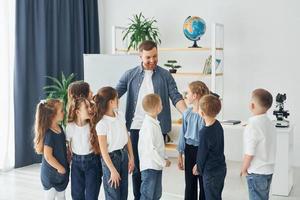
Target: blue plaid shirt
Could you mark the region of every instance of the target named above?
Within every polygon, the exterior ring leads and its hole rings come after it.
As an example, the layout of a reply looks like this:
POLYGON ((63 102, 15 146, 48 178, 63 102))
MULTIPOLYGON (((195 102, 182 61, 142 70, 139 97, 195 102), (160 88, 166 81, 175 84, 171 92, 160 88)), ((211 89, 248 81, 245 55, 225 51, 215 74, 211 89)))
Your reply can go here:
MULTIPOLYGON (((169 97, 171 100, 174 107, 178 101, 183 100, 182 96, 179 92, 175 81, 169 71, 159 66, 157 66, 153 71, 152 79, 154 91, 154 93, 158 94, 161 98, 163 107, 162 112, 158 115, 158 119, 160 122, 161 129, 163 134, 166 134, 171 131, 171 117, 170 104, 169 97)), ((138 98, 139 90, 144 78, 144 68, 140 65, 125 72, 119 81, 116 88, 118 95, 120 99, 127 91, 126 113, 125 115, 126 119, 126 125, 128 130, 129 130, 134 116, 136 105, 138 98)))

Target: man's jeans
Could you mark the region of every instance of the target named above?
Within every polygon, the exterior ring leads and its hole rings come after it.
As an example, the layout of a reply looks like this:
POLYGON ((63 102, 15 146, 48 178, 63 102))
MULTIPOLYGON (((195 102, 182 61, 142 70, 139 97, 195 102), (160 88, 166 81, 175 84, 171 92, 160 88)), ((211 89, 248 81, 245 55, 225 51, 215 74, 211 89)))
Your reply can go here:
POLYGON ((128 192, 128 154, 126 150, 122 149, 109 153, 109 155, 114 166, 118 172, 121 178, 119 187, 115 188, 114 186, 112 187, 109 182, 111 175, 111 173, 103 158, 101 159, 102 163, 103 177, 103 183, 105 194, 105 199, 108 200, 127 200, 128 192))
POLYGON ((268 175, 252 174, 250 174, 246 177, 247 179, 249 194, 249 199, 252 200, 267 200, 269 199, 269 195, 270 187, 272 179, 272 174, 268 175))
POLYGON ((141 184, 141 196, 140 200, 158 200, 161 198, 162 194, 162 170, 158 170, 148 169, 141 172, 142 183, 141 184))
POLYGON ((135 168, 134 169, 132 175, 132 181, 134 197, 134 200, 139 200, 140 198, 141 178, 141 174, 139 165, 139 161, 138 148, 139 132, 140 130, 135 129, 131 129, 130 132, 130 136, 132 144, 134 159, 135 168))

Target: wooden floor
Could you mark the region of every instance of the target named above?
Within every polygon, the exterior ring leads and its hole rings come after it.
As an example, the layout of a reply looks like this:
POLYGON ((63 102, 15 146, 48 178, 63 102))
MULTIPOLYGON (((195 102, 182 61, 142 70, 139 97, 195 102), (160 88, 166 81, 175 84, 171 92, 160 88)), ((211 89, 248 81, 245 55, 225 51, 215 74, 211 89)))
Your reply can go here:
MULTIPOLYGON (((0 172, 0 200, 38 200, 43 199, 44 194, 40 182, 40 165, 36 164, 26 167, 12 170, 8 172, 0 172)), ((239 178, 239 172, 241 163, 237 162, 227 162, 228 168, 223 195, 223 200, 247 200, 248 198, 246 180, 239 178)), ((164 171, 163 180, 163 200, 176 200, 183 199, 184 189, 184 173, 178 170, 176 164, 176 160, 172 158, 172 166, 164 171)), ((300 168, 296 168, 294 176, 294 187, 289 197, 271 196, 270 200, 300 200, 300 168)), ((129 186, 129 200, 133 199, 131 181, 130 179, 129 186)), ((70 192, 70 184, 67 189, 67 199, 71 199, 70 192)), ((101 188, 99 199, 104 199, 104 195, 103 188, 101 188)))

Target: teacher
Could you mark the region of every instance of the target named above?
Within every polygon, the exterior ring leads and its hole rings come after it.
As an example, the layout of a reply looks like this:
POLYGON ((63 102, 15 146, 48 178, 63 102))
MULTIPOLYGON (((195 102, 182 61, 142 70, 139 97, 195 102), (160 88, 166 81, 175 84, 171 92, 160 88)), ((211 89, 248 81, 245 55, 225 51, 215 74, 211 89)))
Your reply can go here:
POLYGON ((170 103, 169 99, 171 99, 172 103, 181 113, 186 109, 186 105, 181 94, 178 91, 177 85, 169 71, 157 65, 158 61, 158 55, 157 44, 152 41, 143 41, 139 47, 139 55, 141 59, 141 64, 125 72, 119 81, 116 88, 117 89, 119 98, 121 98, 127 91, 126 114, 126 124, 128 131, 129 129, 133 148, 135 167, 132 177, 133 185, 133 191, 135 200, 139 200, 140 198, 141 174, 139 169, 138 145, 139 133, 145 114, 145 113, 142 107, 142 99, 148 94, 153 93, 158 94, 161 98, 163 107, 162 112, 158 115, 158 119, 160 122, 161 129, 165 139, 167 138, 167 133, 171 131, 171 118, 170 103))

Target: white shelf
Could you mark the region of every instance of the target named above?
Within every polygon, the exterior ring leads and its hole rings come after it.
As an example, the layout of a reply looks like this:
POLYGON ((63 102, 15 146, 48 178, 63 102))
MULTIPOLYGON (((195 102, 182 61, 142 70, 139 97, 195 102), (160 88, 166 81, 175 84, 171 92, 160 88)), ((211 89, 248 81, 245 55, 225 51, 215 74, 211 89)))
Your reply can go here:
MULTIPOLYGON (((190 76, 205 77, 210 77, 211 75, 212 74, 207 74, 195 72, 175 72, 177 73, 172 73, 172 76, 190 76)), ((223 73, 216 73, 216 76, 223 76, 223 73)))
MULTIPOLYGON (((199 52, 204 51, 209 52, 213 49, 209 47, 194 48, 190 48, 180 47, 178 48, 158 48, 158 51, 161 52, 173 52, 180 51, 195 52, 199 52)), ((120 52, 130 54, 138 54, 138 51, 134 50, 122 49, 115 48, 115 52, 120 52)), ((221 48, 216 48, 216 51, 222 51, 225 49, 221 48)))
POLYGON ((177 144, 173 143, 168 143, 166 144, 165 145, 165 149, 168 151, 177 151, 176 148, 177 148, 177 144))

